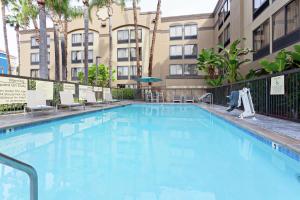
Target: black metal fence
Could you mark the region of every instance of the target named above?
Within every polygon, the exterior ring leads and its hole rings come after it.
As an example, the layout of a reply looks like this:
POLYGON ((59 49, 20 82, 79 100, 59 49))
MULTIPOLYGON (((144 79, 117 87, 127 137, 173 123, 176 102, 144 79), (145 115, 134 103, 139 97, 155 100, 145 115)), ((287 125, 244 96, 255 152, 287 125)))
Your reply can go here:
POLYGON ((250 88, 251 93, 254 106, 257 113, 278 118, 280 118, 298 122, 300 122, 300 69, 295 69, 293 70, 287 71, 280 73, 265 76, 251 80, 243 81, 218 87, 208 89, 208 92, 211 92, 214 96, 214 104, 225 106, 229 105, 227 96, 232 92, 230 91, 239 90, 245 87, 250 88), (271 77, 281 76, 279 75, 284 75, 285 85, 285 95, 270 95, 271 85, 271 77))

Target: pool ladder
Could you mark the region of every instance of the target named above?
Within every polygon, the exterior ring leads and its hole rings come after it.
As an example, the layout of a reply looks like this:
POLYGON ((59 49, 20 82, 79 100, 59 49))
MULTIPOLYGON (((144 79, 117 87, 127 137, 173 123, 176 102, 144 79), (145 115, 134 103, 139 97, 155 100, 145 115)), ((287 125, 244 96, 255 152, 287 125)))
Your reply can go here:
POLYGON ((31 166, 27 164, 8 156, 4 154, 0 153, 0 164, 2 164, 10 167, 16 169, 25 173, 29 176, 30 182, 30 200, 38 200, 38 178, 36 170, 31 166))

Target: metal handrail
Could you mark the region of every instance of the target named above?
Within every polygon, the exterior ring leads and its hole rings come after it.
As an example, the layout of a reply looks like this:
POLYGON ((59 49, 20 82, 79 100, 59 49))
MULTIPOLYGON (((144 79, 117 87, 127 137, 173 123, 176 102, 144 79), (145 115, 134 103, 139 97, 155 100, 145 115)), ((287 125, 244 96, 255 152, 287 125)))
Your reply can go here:
POLYGON ((4 154, 0 153, 0 163, 2 164, 13 168, 26 173, 29 177, 30 181, 30 200, 38 200, 38 178, 36 170, 31 166, 27 164, 8 156, 4 154))

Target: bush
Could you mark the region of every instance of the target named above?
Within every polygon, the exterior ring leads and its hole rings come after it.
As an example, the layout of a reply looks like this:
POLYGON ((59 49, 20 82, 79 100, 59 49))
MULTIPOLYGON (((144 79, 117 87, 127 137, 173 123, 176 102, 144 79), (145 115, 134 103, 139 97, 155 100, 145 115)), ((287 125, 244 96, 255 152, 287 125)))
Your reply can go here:
POLYGON ((120 99, 133 100, 135 96, 135 89, 127 88, 121 88, 119 89, 112 89, 112 95, 114 99, 120 99))

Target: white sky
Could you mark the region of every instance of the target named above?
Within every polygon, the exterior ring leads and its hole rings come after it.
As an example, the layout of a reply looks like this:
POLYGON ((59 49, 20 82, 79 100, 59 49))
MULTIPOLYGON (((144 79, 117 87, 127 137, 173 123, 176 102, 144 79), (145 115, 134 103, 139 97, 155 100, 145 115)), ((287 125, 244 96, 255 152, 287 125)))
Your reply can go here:
MULTIPOLYGON (((162 0, 162 16, 170 16, 183 15, 192 14, 207 13, 212 12, 218 0, 162 0)), ((14 30, 11 27, 7 26, 8 30, 9 46, 10 54, 17 56, 17 51, 16 38, 14 30)), ((156 0, 140 0, 140 2, 139 6, 140 6, 142 11, 155 11, 157 2, 156 0)), ((3 32, 2 27, 2 17, 1 8, 0 11, 0 50, 4 50, 3 32)))

